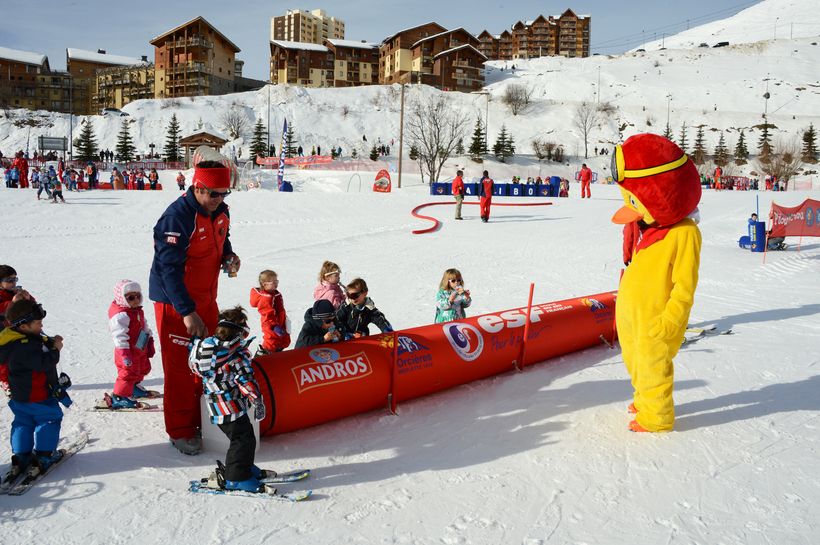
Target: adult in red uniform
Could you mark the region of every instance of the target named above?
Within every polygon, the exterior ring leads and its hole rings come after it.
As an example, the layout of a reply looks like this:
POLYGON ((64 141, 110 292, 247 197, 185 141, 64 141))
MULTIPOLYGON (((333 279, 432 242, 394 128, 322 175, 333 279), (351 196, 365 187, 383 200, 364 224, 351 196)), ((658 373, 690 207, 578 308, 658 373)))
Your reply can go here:
POLYGON ((459 169, 452 183, 452 194, 454 197, 456 202, 455 209, 455 215, 454 219, 458 220, 462 220, 461 210, 465 192, 463 180, 463 171, 459 169))
POLYGON ((721 179, 722 175, 722 170, 719 165, 717 166, 714 173, 714 178, 715 188, 718 190, 722 190, 723 188, 721 179))
POLYGON ((174 446, 184 454, 198 454, 202 448, 199 400, 202 390, 201 382, 188 368, 188 348, 191 337, 205 338, 214 332, 218 321, 217 291, 220 268, 236 273, 240 265, 239 259, 233 252, 229 237, 230 217, 224 199, 230 192, 230 170, 219 162, 208 161, 197 164, 189 190, 168 207, 154 228, 154 256, 149 281, 149 296, 154 302, 165 379, 164 412, 166 430, 174 446))
POLYGON ((19 173, 19 188, 28 188, 28 177, 29 167, 28 162, 24 155, 22 151, 21 151, 16 154, 16 156, 12 164, 12 168, 17 168, 19 173))
POLYGON ((479 189, 480 205, 480 213, 482 222, 487 223, 490 216, 490 211, 493 192, 494 181, 488 176, 488 171, 484 170, 480 183, 479 189))
POLYGON ((579 179, 581 183, 581 198, 591 198, 590 186, 592 179, 592 171, 588 168, 586 164, 584 163, 581 168, 579 175, 579 179))

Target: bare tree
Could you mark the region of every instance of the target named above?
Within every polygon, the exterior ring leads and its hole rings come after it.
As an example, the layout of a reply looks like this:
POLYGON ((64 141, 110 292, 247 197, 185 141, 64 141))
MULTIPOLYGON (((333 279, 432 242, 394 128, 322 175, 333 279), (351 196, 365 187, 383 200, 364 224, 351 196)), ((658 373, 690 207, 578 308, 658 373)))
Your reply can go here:
POLYGON ((419 99, 412 105, 407 122, 409 140, 417 146, 421 170, 422 182, 427 177, 429 182, 437 181, 444 164, 454 152, 460 139, 463 139, 468 123, 468 116, 460 110, 454 108, 447 96, 442 93, 432 97, 419 99))
POLYGON ((583 137, 585 150, 584 157, 588 159, 588 141, 592 130, 598 122, 599 117, 599 113, 594 104, 590 102, 581 102, 577 107, 575 111, 576 116, 575 121, 575 125, 581 133, 583 137))
POLYGON ((532 89, 525 85, 517 84, 511 84, 506 87, 505 92, 502 98, 502 102, 509 107, 513 115, 518 115, 518 113, 522 113, 529 105, 531 101, 532 89))
POLYGON ((778 181, 783 181, 788 184, 789 180, 796 175, 799 170, 803 167, 803 161, 801 157, 801 148, 798 142, 794 139, 787 141, 780 141, 772 150, 768 156, 768 163, 761 160, 757 161, 756 168, 761 172, 765 172, 775 176, 778 181))
POLYGON ((233 139, 239 138, 246 132, 249 127, 249 122, 248 118, 242 110, 236 106, 232 106, 230 109, 222 113, 220 117, 220 122, 223 128, 229 135, 233 139))

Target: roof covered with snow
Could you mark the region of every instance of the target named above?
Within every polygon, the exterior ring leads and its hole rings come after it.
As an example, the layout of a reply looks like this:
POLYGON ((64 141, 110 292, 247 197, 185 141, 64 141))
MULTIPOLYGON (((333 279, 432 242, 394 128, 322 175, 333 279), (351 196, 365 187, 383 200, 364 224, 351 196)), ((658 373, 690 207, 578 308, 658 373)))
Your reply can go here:
POLYGON ((4 59, 11 60, 25 64, 35 65, 40 66, 47 61, 46 55, 37 53, 18 50, 4 47, 0 47, 0 58, 4 59))
POLYGON ((466 48, 470 48, 479 55, 487 61, 488 57, 482 53, 476 48, 469 44, 464 44, 459 46, 443 51, 432 58, 436 59, 445 55, 452 53, 452 52, 466 48))
POLYGON ((352 40, 333 39, 329 39, 326 41, 337 47, 344 47, 355 48, 370 49, 377 48, 379 44, 368 42, 364 42, 352 40))
POLYGON ((322 45, 308 42, 297 42, 281 40, 271 40, 270 43, 284 49, 301 50, 311 51, 328 52, 328 48, 322 45))
POLYGON ((90 51, 74 48, 66 48, 67 59, 105 64, 127 66, 141 64, 147 64, 147 62, 137 58, 109 54, 90 51))

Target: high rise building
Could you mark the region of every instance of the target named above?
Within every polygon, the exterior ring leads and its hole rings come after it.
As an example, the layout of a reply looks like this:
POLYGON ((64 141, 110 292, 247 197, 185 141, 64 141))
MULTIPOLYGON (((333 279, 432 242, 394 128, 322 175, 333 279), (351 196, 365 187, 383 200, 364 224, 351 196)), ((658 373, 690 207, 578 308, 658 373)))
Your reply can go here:
POLYGON ((271 40, 323 44, 325 39, 345 39, 345 25, 343 21, 337 18, 329 16, 322 9, 315 9, 311 11, 303 10, 288 10, 285 15, 271 18, 271 40))

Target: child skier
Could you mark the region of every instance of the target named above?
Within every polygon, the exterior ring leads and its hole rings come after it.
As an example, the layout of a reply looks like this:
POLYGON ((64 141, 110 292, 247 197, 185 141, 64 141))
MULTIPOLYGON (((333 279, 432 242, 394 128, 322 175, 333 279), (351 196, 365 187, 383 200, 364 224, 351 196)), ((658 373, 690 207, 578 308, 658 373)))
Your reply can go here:
POLYGON ((358 338, 369 335, 369 324, 374 323, 383 333, 392 332, 393 328, 382 313, 376 308, 374 303, 368 296, 368 288, 366 282, 359 277, 347 284, 346 294, 348 302, 342 305, 337 312, 337 318, 342 324, 347 333, 346 339, 351 338, 358 338))
POLYGON ((329 301, 333 304, 334 309, 339 309, 344 302, 345 298, 344 291, 339 284, 341 271, 338 265, 333 262, 325 261, 321 267, 318 279, 319 283, 314 290, 314 301, 325 299, 329 301))
POLYGON ((263 334, 263 342, 257 351, 257 355, 264 355, 285 350, 290 344, 291 339, 286 327, 287 317, 281 294, 278 290, 278 276, 273 270, 264 270, 259 275, 259 287, 252 288, 250 292, 250 305, 258 310, 261 316, 261 323, 263 334))
POLYGON ((189 366, 193 373, 202 379, 211 419, 230 440, 230 446, 226 455, 224 474, 224 488, 228 490, 242 490, 252 492, 264 492, 264 485, 258 480, 266 475, 254 464, 255 436, 248 412, 259 422, 265 417, 265 404, 254 377, 248 347, 254 338, 248 338, 247 317, 242 306, 236 307, 219 313, 219 320, 213 336, 204 339, 194 338, 189 357, 189 366))
POLYGON ((142 306, 143 299, 140 284, 130 280, 122 280, 114 286, 114 298, 108 309, 109 327, 114 343, 114 358, 117 369, 117 378, 114 385, 112 396, 105 398, 106 405, 113 409, 135 408, 140 404, 136 399, 157 396, 156 392, 146 390, 139 384, 151 370, 150 358, 156 353, 151 329, 146 322, 142 306))
POLYGON ((30 299, 14 300, 5 312, 9 327, 0 332, 0 360, 8 364, 10 393, 9 406, 15 416, 11 426, 12 466, 2 483, 12 483, 25 472, 32 477, 44 471, 63 456, 57 449, 63 413, 59 405, 70 406, 72 402, 65 390, 71 385, 68 376, 62 373, 58 378, 57 368, 63 343, 62 336, 48 337, 42 333, 43 325, 42 320, 47 315, 41 305, 30 299))

